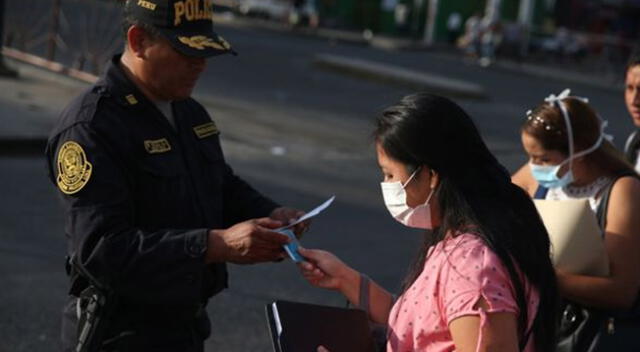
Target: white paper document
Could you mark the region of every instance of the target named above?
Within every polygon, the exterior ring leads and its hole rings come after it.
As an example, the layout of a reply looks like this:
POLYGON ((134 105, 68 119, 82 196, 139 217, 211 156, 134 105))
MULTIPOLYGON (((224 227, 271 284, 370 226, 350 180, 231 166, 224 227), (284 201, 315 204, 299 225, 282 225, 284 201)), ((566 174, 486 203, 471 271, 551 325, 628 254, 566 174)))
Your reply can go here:
POLYGON ((308 212, 304 215, 295 221, 281 228, 276 229, 275 231, 279 231, 285 229, 295 226, 295 225, 313 217, 319 214, 332 204, 331 203, 335 200, 335 196, 333 196, 317 207, 308 212))
POLYGON ((535 205, 550 236, 552 261, 555 267, 576 274, 599 276, 609 276, 608 258, 606 253, 602 231, 599 226, 594 212, 591 208, 587 199, 577 200, 534 200, 535 205))

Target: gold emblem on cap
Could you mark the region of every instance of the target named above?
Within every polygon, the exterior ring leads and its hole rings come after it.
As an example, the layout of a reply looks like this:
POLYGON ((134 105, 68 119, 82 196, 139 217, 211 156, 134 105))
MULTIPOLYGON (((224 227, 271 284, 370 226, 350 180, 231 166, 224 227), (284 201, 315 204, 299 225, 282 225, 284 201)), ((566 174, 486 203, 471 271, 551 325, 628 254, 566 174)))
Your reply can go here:
POLYGON ((162 139, 152 140, 146 140, 145 139, 144 144, 146 151, 150 154, 154 154, 167 152, 171 150, 171 146, 169 142, 166 138, 160 138, 162 139))
POLYGON ((128 94, 130 95, 126 95, 125 98, 130 105, 134 105, 138 103, 138 102, 136 98, 133 94, 128 94))
POLYGON ((92 164, 87 161, 85 152, 81 146, 77 143, 72 141, 68 141, 63 144, 59 150, 57 160, 58 172, 57 183, 60 190, 66 194, 73 194, 79 192, 88 182, 92 173, 92 164))
POLYGON ((212 39, 201 35, 189 37, 182 36, 178 37, 179 41, 191 47, 199 50, 203 50, 207 47, 213 48, 219 50, 228 50, 231 46, 225 41, 222 42, 222 45, 216 42, 212 39))
POLYGON ((231 45, 223 38, 219 36, 217 38, 220 43, 224 48, 228 50, 231 49, 231 45))
POLYGON ((219 131, 217 127, 213 121, 208 123, 207 123, 193 127, 193 129, 198 138, 202 139, 219 133, 219 131))

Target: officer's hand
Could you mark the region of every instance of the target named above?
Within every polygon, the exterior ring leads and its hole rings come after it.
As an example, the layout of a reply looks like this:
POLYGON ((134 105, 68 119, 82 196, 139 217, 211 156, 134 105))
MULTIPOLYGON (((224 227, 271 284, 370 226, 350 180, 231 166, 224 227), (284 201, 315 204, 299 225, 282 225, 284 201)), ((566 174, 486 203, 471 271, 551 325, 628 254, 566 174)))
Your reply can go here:
POLYGON ((209 233, 209 239, 207 253, 207 262, 229 262, 239 264, 248 264, 278 260, 286 256, 282 246, 291 240, 285 235, 271 230, 283 226, 282 222, 267 218, 260 218, 246 221, 235 225, 225 230, 211 230, 209 233))
MULTIPOLYGON (((270 218, 276 220, 283 222, 283 226, 293 222, 305 214, 305 212, 296 209, 285 207, 280 207, 273 210, 270 215, 270 218)), ((308 231, 312 220, 306 220, 294 226, 293 230, 296 235, 296 237, 301 238, 304 232, 308 231)))

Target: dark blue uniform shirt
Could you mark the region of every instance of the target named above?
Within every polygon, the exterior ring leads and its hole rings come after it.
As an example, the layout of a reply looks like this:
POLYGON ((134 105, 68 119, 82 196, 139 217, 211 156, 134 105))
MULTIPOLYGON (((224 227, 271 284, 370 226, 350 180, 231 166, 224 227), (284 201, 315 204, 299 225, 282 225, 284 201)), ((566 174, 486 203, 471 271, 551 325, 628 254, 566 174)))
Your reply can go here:
POLYGON ((120 329, 135 329, 135 319, 146 319, 145 326, 182 325, 181 317, 193 318, 192 312, 227 285, 227 272, 224 264, 206 265, 207 234, 210 229, 220 229, 251 218, 267 216, 277 205, 256 191, 236 175, 226 163, 220 146, 218 130, 203 107, 192 99, 172 102, 175 129, 151 101, 147 99, 125 75, 119 65, 120 56, 116 56, 109 65, 106 74, 94 85, 70 103, 63 113, 52 133, 46 150, 50 179, 60 191, 66 218, 64 231, 69 243, 68 250, 84 268, 118 295, 122 303, 112 323, 120 329))

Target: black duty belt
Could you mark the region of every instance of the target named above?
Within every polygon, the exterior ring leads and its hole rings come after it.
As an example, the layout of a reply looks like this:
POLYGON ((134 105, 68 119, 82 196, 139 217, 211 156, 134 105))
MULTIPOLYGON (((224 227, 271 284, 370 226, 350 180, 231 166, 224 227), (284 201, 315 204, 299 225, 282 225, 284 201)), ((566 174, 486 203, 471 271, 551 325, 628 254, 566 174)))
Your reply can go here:
POLYGON ((121 320, 144 325, 145 326, 161 326, 165 328, 177 327, 181 327, 205 316, 206 316, 205 304, 189 305, 157 305, 135 304, 122 302, 118 306, 114 315, 115 320, 121 320))

